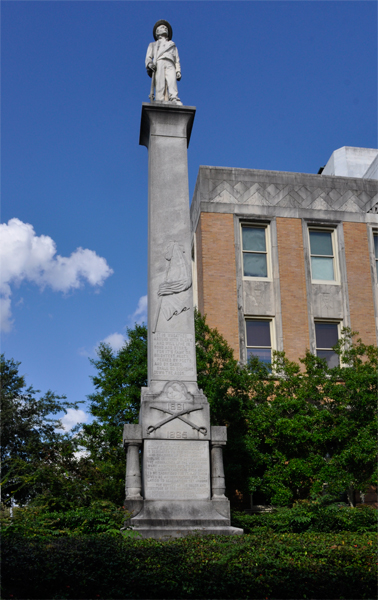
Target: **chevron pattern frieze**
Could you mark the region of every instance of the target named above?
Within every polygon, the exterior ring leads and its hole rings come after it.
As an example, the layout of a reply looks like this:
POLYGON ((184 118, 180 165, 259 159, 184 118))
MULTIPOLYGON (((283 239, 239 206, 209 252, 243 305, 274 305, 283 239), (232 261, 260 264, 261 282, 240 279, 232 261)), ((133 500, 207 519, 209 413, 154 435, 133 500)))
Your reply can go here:
POLYGON ((373 195, 369 195, 366 191, 348 190, 341 192, 334 188, 326 188, 322 187, 310 188, 303 185, 298 186, 270 183, 248 183, 239 181, 235 184, 226 181, 216 182, 212 181, 210 186, 209 201, 214 202, 237 204, 243 204, 263 206, 275 206, 299 208, 307 208, 325 210, 338 210, 361 213, 366 211, 365 206, 373 199, 373 195))

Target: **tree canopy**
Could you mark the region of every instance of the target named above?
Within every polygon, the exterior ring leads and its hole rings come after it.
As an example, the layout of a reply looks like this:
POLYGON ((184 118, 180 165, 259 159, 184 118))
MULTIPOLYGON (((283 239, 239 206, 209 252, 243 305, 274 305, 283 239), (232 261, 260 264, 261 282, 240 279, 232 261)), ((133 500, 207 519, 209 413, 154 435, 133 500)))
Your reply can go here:
MULTIPOLYGON (((377 392, 377 347, 365 345, 347 328, 337 348, 342 366, 329 369, 325 361, 307 352, 300 364, 288 360, 283 353, 275 353, 271 370, 254 357, 247 365, 242 365, 234 358, 232 349, 218 331, 211 329, 202 315, 196 314, 195 323, 198 384, 210 402, 212 425, 227 425, 228 441, 224 454, 228 495, 246 498, 251 493, 264 498, 264 502, 285 506, 299 499, 323 496, 335 499, 351 487, 364 490, 376 478, 376 458, 375 435, 377 420, 376 404, 377 392)), ((124 458, 121 446, 123 423, 137 423, 140 403, 140 387, 147 385, 147 331, 144 325, 128 330, 128 343, 115 354, 105 343, 99 346, 97 360, 91 360, 98 373, 93 378, 96 390, 90 397, 91 412, 96 418, 95 424, 83 426, 87 447, 118 474, 120 487, 124 480, 124 458)))
POLYGON ((70 408, 78 408, 78 402, 68 402, 65 396, 60 396, 50 391, 38 397, 39 391, 26 386, 25 379, 19 372, 19 364, 12 359, 6 360, 3 353, 0 357, 1 397, 1 432, 2 500, 7 505, 12 497, 17 504, 25 504, 40 494, 47 488, 51 489, 65 471, 65 464, 74 451, 70 437, 61 431, 62 427, 58 415, 70 408), (51 476, 54 470, 55 476, 51 476))
MULTIPOLYGON (((254 502, 286 506, 302 499, 318 498, 338 500, 341 494, 352 487, 362 491, 376 481, 377 376, 378 352, 376 347, 363 344, 350 330, 345 330, 336 350, 340 356, 340 366, 329 369, 325 361, 308 353, 297 363, 289 361, 283 353, 274 353, 271 369, 254 357, 244 366, 235 359, 231 348, 217 330, 210 329, 202 315, 196 314, 195 321, 198 384, 210 402, 212 424, 227 426, 228 442, 224 452, 227 489, 228 496, 233 500, 254 494, 254 502)), ((108 344, 100 344, 96 359, 91 360, 96 372, 92 379, 96 390, 88 396, 94 421, 90 424, 81 424, 70 434, 59 432, 57 414, 78 405, 50 392, 38 398, 35 390, 26 387, 24 379, 18 372, 19 363, 1 358, 3 497, 7 504, 13 495, 17 503, 50 503, 52 509, 88 505, 95 500, 106 500, 121 505, 124 499, 125 457, 122 445, 122 424, 138 422, 141 387, 147 386, 147 328, 142 324, 128 330, 128 340, 118 352, 113 352, 108 344)))

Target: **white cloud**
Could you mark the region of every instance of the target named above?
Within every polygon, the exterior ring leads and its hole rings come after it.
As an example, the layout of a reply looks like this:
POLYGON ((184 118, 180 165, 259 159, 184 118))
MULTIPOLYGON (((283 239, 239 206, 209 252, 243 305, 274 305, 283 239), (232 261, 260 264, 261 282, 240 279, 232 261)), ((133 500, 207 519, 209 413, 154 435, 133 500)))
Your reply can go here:
POLYGON ((91 353, 87 351, 85 347, 82 347, 78 349, 77 352, 79 355, 87 358, 91 356, 91 353))
MULTIPOLYGON (((133 327, 135 323, 141 324, 142 322, 146 322, 147 318, 147 295, 140 297, 137 307, 135 311, 129 318, 130 326, 133 327)), ((129 341, 126 335, 116 332, 109 335, 100 342, 104 343, 109 344, 113 352, 117 352, 129 341)), ((81 356, 89 355, 85 349, 86 348, 80 348, 78 351, 81 356)), ((98 343, 94 349, 95 351, 98 347, 98 343)))
POLYGON ((16 218, 12 218, 8 223, 0 224, 0 261, 1 265, 0 286, 0 298, 1 302, 0 317, 0 330, 9 331, 12 325, 11 314, 11 284, 19 284, 23 281, 29 281, 35 283, 42 289, 48 285, 55 291, 66 292, 81 287, 85 280, 93 286, 101 286, 104 282, 113 272, 104 258, 97 255, 94 251, 80 247, 67 258, 56 254, 56 244, 50 237, 45 235, 37 236, 32 225, 23 222, 16 218))
POLYGON ((84 411, 80 409, 74 410, 76 409, 68 408, 66 413, 60 420, 62 424, 65 431, 69 431, 78 423, 84 423, 88 421, 89 415, 84 411))
POLYGON ((134 325, 134 323, 140 324, 147 321, 147 295, 146 295, 139 298, 138 305, 134 313, 130 316, 130 321, 132 321, 132 325, 134 325))
POLYGON ((106 337, 102 342, 110 345, 112 349, 112 350, 116 352, 119 351, 126 341, 125 337, 122 334, 118 333, 113 333, 106 337))

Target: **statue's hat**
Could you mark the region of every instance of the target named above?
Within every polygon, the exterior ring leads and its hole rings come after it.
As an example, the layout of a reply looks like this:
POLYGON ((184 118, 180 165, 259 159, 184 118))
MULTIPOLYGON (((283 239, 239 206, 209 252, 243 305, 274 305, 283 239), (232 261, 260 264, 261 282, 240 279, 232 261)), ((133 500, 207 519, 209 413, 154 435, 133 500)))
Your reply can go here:
POLYGON ((156 22, 153 29, 153 35, 155 40, 157 40, 157 38, 156 31, 159 26, 164 25, 167 27, 168 31, 168 40, 171 40, 172 38, 172 28, 170 24, 165 20, 160 20, 156 22))

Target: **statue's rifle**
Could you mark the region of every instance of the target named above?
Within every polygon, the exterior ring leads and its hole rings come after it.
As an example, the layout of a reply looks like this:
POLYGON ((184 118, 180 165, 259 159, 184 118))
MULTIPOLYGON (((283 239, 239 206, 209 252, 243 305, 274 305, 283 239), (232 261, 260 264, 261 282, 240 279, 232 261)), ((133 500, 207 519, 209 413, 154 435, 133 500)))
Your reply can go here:
POLYGON ((149 97, 150 101, 153 102, 155 97, 154 95, 155 81, 155 71, 152 71, 151 82, 151 87, 149 97))
MULTIPOLYGON (((151 102, 153 102, 155 98, 154 89, 155 89, 156 77, 156 70, 152 70, 151 82, 151 86, 149 98, 151 102)), ((156 55, 157 49, 155 45, 153 60, 152 61, 152 62, 155 66, 156 69, 156 62, 157 60, 156 55)))

